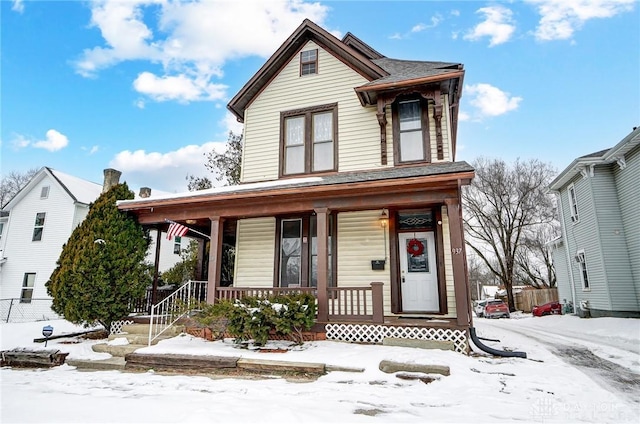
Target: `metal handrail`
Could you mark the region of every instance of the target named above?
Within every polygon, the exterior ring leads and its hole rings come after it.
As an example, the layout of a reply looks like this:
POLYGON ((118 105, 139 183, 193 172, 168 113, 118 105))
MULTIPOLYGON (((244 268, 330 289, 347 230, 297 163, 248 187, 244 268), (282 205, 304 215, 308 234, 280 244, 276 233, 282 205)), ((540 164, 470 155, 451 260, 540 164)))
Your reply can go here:
POLYGON ((152 342, 176 323, 181 318, 185 316, 192 311, 198 302, 205 300, 207 288, 207 281, 194 281, 190 280, 170 295, 155 305, 151 306, 151 311, 149 332, 148 345, 151 346, 152 342))

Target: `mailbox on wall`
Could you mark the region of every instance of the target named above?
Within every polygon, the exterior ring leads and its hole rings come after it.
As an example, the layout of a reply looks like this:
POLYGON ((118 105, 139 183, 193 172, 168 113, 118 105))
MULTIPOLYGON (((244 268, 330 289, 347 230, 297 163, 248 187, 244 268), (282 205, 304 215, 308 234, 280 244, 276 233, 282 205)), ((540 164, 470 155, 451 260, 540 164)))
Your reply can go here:
POLYGON ((374 270, 384 270, 385 268, 385 266, 386 260, 372 260, 371 263, 371 269, 374 270))

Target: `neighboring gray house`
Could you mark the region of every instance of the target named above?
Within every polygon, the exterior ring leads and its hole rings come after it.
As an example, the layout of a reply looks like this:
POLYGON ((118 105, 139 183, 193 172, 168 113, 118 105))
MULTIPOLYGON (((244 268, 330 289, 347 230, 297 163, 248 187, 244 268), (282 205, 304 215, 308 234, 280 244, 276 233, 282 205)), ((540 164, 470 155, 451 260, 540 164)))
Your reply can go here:
POLYGON ((574 302, 581 316, 640 316, 640 128, 636 127, 633 131, 614 147, 577 158, 548 186, 558 196, 562 234, 560 238, 550 243, 557 275, 559 298, 574 302))

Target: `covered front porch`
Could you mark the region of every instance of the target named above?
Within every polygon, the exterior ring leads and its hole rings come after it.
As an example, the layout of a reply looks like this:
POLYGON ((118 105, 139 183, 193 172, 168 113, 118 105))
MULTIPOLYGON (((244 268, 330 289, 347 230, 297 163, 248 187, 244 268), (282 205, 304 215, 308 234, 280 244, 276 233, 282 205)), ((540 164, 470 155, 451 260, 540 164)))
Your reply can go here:
MULTIPOLYGON (((350 341, 375 342, 385 337, 464 339, 466 347, 467 332, 471 321, 460 207, 460 188, 472 179, 473 171, 466 163, 444 163, 421 166, 283 180, 206 190, 164 197, 120 202, 118 207, 135 215, 140 223, 159 232, 167 229, 167 220, 175 221, 210 237, 200 241, 201 278, 207 282, 201 297, 211 304, 218 300, 283 293, 310 292, 317 298, 317 326, 323 326, 329 338, 350 341), (232 242, 236 251, 232 282, 223 277, 224 250, 232 242), (415 279, 429 274, 430 280, 415 279)), ((456 344, 456 350, 464 350, 461 342, 456 344)))

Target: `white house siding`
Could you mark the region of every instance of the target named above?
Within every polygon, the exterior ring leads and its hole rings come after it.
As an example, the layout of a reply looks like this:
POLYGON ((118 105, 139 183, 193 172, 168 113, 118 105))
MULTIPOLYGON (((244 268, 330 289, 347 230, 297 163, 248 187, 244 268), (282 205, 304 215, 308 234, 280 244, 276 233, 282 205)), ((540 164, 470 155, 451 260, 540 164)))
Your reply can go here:
POLYGON ((337 218, 337 275, 338 287, 369 287, 372 282, 383 282, 384 314, 391 315, 390 269, 388 258, 389 246, 389 237, 385 235, 386 228, 381 227, 379 219, 381 212, 378 208, 377 210, 339 213, 337 218), (371 269, 371 260, 385 259, 385 245, 387 254, 387 263, 383 271, 371 269))
POLYGON ((338 140, 339 156, 338 161, 339 171, 347 171, 380 168, 380 132, 374 107, 362 108, 353 88, 368 82, 365 78, 313 42, 308 42, 303 50, 318 48, 318 75, 299 76, 299 55, 296 55, 254 100, 245 112, 244 147, 243 165, 241 178, 242 182, 252 182, 278 179, 279 170, 280 140, 280 113, 284 111, 334 103, 338 102, 338 140))
POLYGON ((613 171, 613 167, 617 167, 616 163, 597 167, 591 181, 594 195, 594 199, 600 243, 600 250, 605 268, 603 282, 608 288, 612 311, 640 311, 637 297, 628 295, 635 292, 627 249, 613 171))
POLYGON ((640 173, 640 146, 637 146, 625 155, 626 168, 621 170, 617 163, 614 167, 614 172, 618 197, 623 225, 623 233, 626 243, 632 273, 632 277, 635 287, 636 298, 640 300, 640 212, 640 197, 639 193, 640 173))
POLYGON ((20 298, 25 273, 35 273, 36 275, 32 298, 48 298, 45 285, 54 269, 62 249, 63 244, 67 242, 76 213, 76 208, 71 198, 61 186, 47 174, 43 179, 30 190, 11 210, 7 229, 5 235, 7 239, 3 254, 7 259, 0 270, 2 284, 0 288, 0 298, 20 298), (46 213, 43 233, 41 241, 32 241, 35 218, 38 212, 46 213), (45 186, 51 187, 47 199, 40 199, 41 188, 45 186))
MULTIPOLYGON (((170 269, 177 263, 181 261, 181 255, 174 253, 174 246, 176 243, 176 238, 172 238, 172 240, 166 240, 166 232, 161 232, 160 237, 161 237, 160 244, 160 255, 158 269, 160 272, 164 272, 170 269)), ((157 231, 153 229, 149 231, 150 243, 145 260, 149 263, 153 264, 155 261, 156 245, 157 231)), ((180 243, 180 249, 187 249, 191 240, 189 237, 182 237, 180 243)))
POLYGON ((269 217, 265 218, 247 219, 239 220, 237 224, 236 255, 234 279, 234 287, 273 287, 274 279, 273 273, 275 254, 275 218, 269 217))
POLYGON ((455 289, 454 284, 453 267, 450 238, 450 231, 446 206, 441 207, 442 223, 441 229, 443 237, 443 247, 444 253, 445 273, 447 302, 448 314, 445 316, 452 317, 456 317, 456 310, 455 289))
POLYGON ((551 247, 551 252, 553 265, 556 271, 556 277, 558 294, 560 301, 572 301, 571 283, 569 279, 569 273, 567 265, 567 256, 566 249, 563 243, 561 241, 555 246, 551 247))
POLYGON ((563 188, 562 193, 563 214, 565 221, 567 237, 566 244, 569 253, 576 291, 576 301, 578 305, 583 300, 587 300, 591 308, 610 311, 611 305, 607 288, 605 284, 604 267, 600 250, 599 232, 596 223, 596 213, 592 195, 591 177, 584 178, 579 174, 572 181, 574 185, 577 199, 579 220, 575 223, 571 222, 570 203, 567 187, 563 188), (578 250, 584 250, 590 286, 589 290, 583 289, 579 264, 573 259, 578 250))

